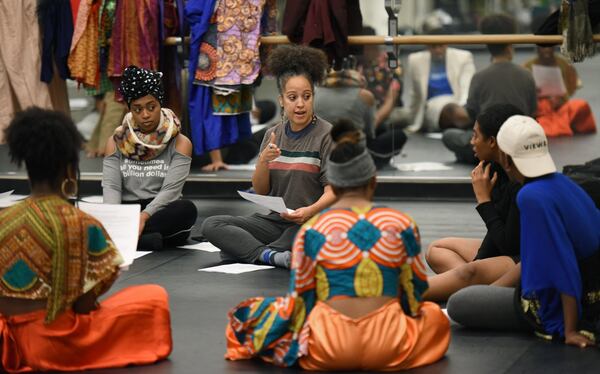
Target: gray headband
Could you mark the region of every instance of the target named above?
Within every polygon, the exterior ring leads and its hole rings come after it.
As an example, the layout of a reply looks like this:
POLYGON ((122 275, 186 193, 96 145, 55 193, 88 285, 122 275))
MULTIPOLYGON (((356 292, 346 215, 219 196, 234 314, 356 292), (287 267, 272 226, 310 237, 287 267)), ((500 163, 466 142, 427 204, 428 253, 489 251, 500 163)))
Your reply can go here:
POLYGON ((341 163, 337 163, 330 160, 328 162, 326 170, 326 175, 329 183, 333 186, 343 188, 365 186, 376 173, 376 167, 368 151, 365 149, 361 154, 348 161, 341 163))

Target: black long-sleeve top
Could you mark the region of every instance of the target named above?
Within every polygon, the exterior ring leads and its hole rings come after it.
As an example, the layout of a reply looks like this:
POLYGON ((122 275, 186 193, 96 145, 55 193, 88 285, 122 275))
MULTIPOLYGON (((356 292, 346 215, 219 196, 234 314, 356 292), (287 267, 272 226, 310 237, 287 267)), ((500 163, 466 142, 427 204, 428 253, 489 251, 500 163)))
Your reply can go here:
POLYGON ((491 172, 492 176, 494 172, 498 172, 498 180, 492 191, 492 197, 491 201, 480 204, 476 207, 479 214, 485 223, 488 230, 479 249, 475 259, 482 259, 500 256, 508 256, 513 258, 517 262, 519 261, 520 249, 520 215, 516 200, 517 194, 521 186, 518 183, 510 181, 504 170, 499 165, 492 163, 491 172))

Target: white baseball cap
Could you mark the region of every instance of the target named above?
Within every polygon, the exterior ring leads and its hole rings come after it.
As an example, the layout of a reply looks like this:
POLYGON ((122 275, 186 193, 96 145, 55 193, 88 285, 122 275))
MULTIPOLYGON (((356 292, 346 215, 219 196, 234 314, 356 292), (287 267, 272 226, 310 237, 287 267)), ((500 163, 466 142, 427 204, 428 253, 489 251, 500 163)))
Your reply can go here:
POLYGON ((526 177, 536 177, 556 172, 556 167, 548 150, 548 140, 541 125, 534 119, 530 117, 521 115, 514 115, 507 119, 501 126, 496 138, 500 149, 511 157, 520 173, 526 177))

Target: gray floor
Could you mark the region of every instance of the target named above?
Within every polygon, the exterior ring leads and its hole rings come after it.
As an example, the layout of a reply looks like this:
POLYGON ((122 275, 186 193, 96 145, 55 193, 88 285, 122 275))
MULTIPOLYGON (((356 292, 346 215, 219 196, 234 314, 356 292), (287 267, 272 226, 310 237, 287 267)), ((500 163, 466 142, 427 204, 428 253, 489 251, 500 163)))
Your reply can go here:
MULTIPOLYGON (((127 372, 142 373, 257 373, 261 372, 284 373, 298 372, 298 368, 280 369, 255 360, 239 362, 230 362, 223 359, 225 348, 224 330, 227 311, 245 298, 256 296, 276 296, 285 294, 289 276, 287 271, 278 269, 235 275, 198 272, 197 269, 219 264, 219 254, 188 250, 169 250, 150 254, 135 261, 129 271, 123 273, 116 285, 115 289, 137 284, 156 283, 165 287, 170 295, 174 344, 174 351, 168 360, 151 366, 128 368, 127 372)), ((529 335, 501 332, 468 330, 452 323, 452 338, 450 347, 444 359, 432 365, 410 371, 417 373, 507 373, 532 372, 565 373, 569 372, 596 373, 600 364, 600 353, 594 348, 583 350, 554 343, 548 343, 529 335)), ((420 226, 424 247, 433 240, 450 235, 480 237, 485 231, 472 203, 386 202, 385 204, 411 214, 420 226)), ((255 210, 251 204, 229 200, 202 200, 196 201, 200 214, 199 223, 207 216, 226 212, 230 214, 246 214, 255 210)), ((99 371, 110 373, 126 372, 123 369, 99 371)))

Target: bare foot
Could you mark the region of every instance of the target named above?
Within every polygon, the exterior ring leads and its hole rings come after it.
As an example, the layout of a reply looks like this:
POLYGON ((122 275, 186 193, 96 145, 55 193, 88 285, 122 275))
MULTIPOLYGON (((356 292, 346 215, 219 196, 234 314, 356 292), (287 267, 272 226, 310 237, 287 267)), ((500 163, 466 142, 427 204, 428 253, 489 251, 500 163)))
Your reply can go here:
POLYGON ((228 165, 223 162, 217 161, 219 162, 214 162, 204 166, 200 169, 203 171, 210 171, 227 170, 229 169, 228 165))

